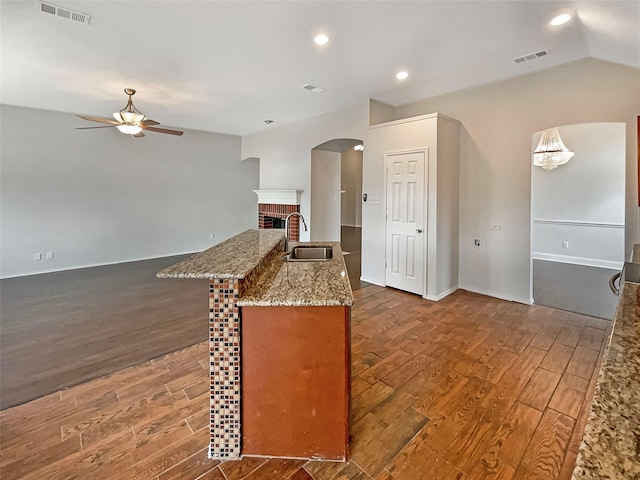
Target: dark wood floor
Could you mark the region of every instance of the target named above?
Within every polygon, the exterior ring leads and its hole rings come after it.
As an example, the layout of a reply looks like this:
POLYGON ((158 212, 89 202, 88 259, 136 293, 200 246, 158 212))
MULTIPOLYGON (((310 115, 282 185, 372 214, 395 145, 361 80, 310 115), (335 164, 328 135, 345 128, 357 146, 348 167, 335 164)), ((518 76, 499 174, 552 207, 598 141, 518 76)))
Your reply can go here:
POLYGON ((1 280, 0 329, 0 408, 6 408, 132 365, 139 364, 163 354, 206 340, 208 335, 207 280, 185 280, 155 279, 156 272, 186 256, 171 257, 1 280))
POLYGON ((541 305, 609 320, 614 318, 618 297, 611 292, 609 286, 609 279, 617 270, 573 264, 533 259, 533 292, 535 303, 541 305))
POLYGON ((257 458, 221 463, 205 458, 208 441, 208 347, 203 343, 0 412, 0 470, 2 479, 103 479, 330 480, 569 479, 584 428, 609 322, 540 306, 527 306, 460 291, 437 303, 391 289, 369 286, 356 291, 352 325, 352 455, 349 463, 257 458))

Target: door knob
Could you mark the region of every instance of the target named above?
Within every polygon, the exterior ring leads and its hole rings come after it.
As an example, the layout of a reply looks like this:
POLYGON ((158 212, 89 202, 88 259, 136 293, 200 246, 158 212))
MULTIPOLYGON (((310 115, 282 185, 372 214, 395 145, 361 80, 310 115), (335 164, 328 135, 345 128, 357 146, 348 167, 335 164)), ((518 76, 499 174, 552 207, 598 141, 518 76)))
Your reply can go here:
POLYGON ((422 233, 424 231, 421 229, 416 229, 417 234, 418 233, 422 233))

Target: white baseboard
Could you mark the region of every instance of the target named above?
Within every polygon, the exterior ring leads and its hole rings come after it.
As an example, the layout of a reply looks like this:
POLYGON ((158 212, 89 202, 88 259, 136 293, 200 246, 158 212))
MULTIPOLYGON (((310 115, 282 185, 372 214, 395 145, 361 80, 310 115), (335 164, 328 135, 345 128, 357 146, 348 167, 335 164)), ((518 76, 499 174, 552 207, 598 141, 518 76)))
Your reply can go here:
POLYGON ((575 264, 593 267, 610 269, 615 270, 621 270, 623 266, 624 262, 590 258, 555 254, 539 252, 533 252, 532 255, 533 259, 563 263, 575 264))
POLYGON ((363 226, 361 225, 344 224, 341 224, 342 227, 349 227, 356 228, 360 228, 363 226))
POLYGON ((459 289, 458 285, 456 285, 438 295, 435 296, 431 295, 426 295, 424 298, 428 299, 426 300, 437 301, 441 300, 454 292, 459 289))
POLYGON ((495 292, 490 291, 473 287, 463 285, 459 285, 459 288, 467 291, 484 295, 489 296, 500 299, 524 304, 529 305, 533 304, 533 298, 525 299, 514 297, 512 297, 495 292))
POLYGON ((174 256, 185 255, 195 255, 198 251, 194 252, 190 252, 174 253, 165 255, 148 257, 108 262, 103 262, 79 265, 69 266, 61 268, 55 268, 35 271, 33 272, 26 272, 4 276, 0 276, 0 279, 5 279, 36 275, 51 273, 62 272, 66 271, 112 265, 157 259, 174 256))
MULTIPOLYGON (((500 299, 529 305, 533 304, 533 298, 525 299, 507 296, 499 293, 473 287, 462 285, 457 285, 436 296, 427 295, 425 298, 432 301, 438 301, 455 292, 456 290, 461 289, 471 292, 500 299)), ((386 287, 386 285, 375 280, 361 276, 359 280, 382 287, 386 287)))
POLYGON ((382 287, 386 287, 387 286, 383 283, 378 282, 380 281, 375 280, 362 276, 360 278, 361 281, 369 283, 382 287))

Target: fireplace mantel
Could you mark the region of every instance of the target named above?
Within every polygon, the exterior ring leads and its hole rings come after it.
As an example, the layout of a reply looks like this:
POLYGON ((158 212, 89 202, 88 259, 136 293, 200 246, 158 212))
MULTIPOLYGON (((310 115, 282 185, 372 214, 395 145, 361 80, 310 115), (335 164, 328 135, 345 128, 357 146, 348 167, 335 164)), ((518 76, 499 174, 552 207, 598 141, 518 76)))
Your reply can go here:
POLYGON ((252 190, 258 195, 258 204, 296 205, 300 205, 300 201, 302 190, 280 190, 266 189, 264 190, 252 190))

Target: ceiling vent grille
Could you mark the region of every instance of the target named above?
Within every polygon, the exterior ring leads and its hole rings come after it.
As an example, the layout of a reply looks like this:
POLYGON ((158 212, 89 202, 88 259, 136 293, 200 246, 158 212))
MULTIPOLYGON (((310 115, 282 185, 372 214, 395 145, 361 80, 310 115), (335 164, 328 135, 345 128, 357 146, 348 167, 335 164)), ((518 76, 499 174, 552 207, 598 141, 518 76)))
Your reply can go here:
POLYGON ((550 55, 551 53, 549 49, 544 50, 524 55, 513 59, 513 61, 517 64, 523 63, 529 61, 550 55))
POLYGON ((69 20, 88 25, 91 19, 91 15, 55 5, 51 3, 38 0, 36 3, 38 11, 59 17, 69 20))
POLYGON ((326 88, 321 87, 312 85, 310 84, 306 84, 301 86, 302 89, 316 93, 321 93, 327 90, 326 89, 326 88))

